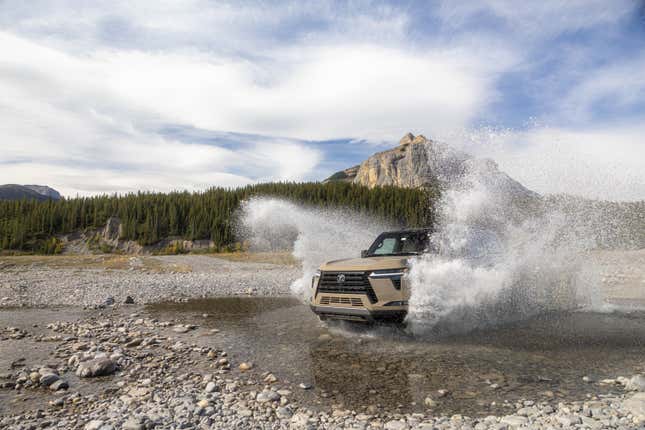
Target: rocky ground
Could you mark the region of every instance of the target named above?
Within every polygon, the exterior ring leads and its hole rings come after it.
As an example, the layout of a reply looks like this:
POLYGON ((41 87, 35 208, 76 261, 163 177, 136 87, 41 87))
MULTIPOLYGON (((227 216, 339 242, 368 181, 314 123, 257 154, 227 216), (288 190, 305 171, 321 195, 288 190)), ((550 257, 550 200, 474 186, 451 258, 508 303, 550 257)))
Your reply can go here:
MULTIPOLYGON (((323 411, 313 409, 295 400, 294 391, 313 389, 310 385, 282 382, 270 372, 269 363, 231 362, 226 352, 189 342, 194 331, 214 331, 195 324, 177 324, 127 312, 137 307, 122 306, 93 311, 77 321, 53 321, 39 330, 4 327, 0 335, 0 346, 5 342, 41 342, 53 345, 47 360, 37 363, 27 357, 13 361, 9 371, 0 375, 0 391, 11 391, 14 395, 11 406, 0 417, 0 428, 17 429, 51 428, 108 429, 177 429, 286 428, 424 429, 511 429, 515 428, 550 429, 586 428, 593 429, 632 429, 645 427, 645 378, 641 376, 604 382, 624 386, 625 394, 620 396, 592 397, 576 402, 553 404, 528 400, 514 404, 515 413, 497 417, 436 416, 432 414, 433 400, 430 395, 426 400, 427 412, 403 415, 372 408, 366 413, 334 408, 323 411), (30 397, 33 405, 26 409, 19 405, 30 397), (96 381, 88 391, 86 379, 96 381)), ((436 397, 450 395, 437 392, 436 397)))
POLYGON ((0 311, 21 305, 74 305, 59 316, 43 312, 41 324, 0 326, 0 389, 0 429, 31 429, 46 428, 100 430, 117 429, 256 429, 273 428, 296 429, 502 429, 630 429, 645 428, 645 377, 638 375, 601 382, 618 386, 622 394, 605 396, 591 395, 578 401, 554 403, 523 400, 510 405, 508 415, 481 417, 433 415, 434 400, 451 394, 446 392, 431 393, 425 400, 425 413, 401 414, 370 405, 363 412, 334 407, 322 410, 302 401, 297 391, 315 389, 305 381, 281 381, 271 373, 271 363, 233 362, 225 351, 194 342, 194 334, 216 335, 218 330, 201 326, 199 320, 189 324, 155 319, 136 304, 196 297, 247 294, 278 295, 287 293, 289 280, 298 276, 298 268, 254 263, 236 263, 195 256, 169 258, 166 262, 187 264, 191 269, 183 273, 161 273, 137 268, 137 262, 125 270, 65 268, 29 270, 22 266, 0 267, 0 311), (129 295, 136 305, 122 304, 129 295))
POLYGON ((101 304, 110 296, 117 302, 123 302, 128 295, 138 303, 146 303, 194 298, 253 294, 271 296, 289 294, 289 284, 301 274, 297 266, 247 262, 238 262, 198 255, 180 256, 152 257, 131 256, 126 258, 126 266, 113 269, 108 265, 87 267, 82 265, 69 264, 62 267, 47 262, 13 264, 11 257, 0 258, 0 306, 80 305, 89 306, 101 304))

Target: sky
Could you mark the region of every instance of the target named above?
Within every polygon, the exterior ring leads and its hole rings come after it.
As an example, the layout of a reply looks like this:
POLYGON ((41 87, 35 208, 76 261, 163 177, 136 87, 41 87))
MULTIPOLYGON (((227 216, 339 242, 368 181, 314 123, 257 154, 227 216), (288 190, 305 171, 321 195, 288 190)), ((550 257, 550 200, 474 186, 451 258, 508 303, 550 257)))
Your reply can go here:
POLYGON ((583 0, 524 2, 497 0, 467 1, 220 1, 192 0, 84 1, 0 0, 0 183, 48 184, 67 196, 140 191, 202 190, 212 186, 233 187, 257 182, 321 180, 336 171, 359 163, 372 153, 392 147, 408 131, 454 145, 478 156, 492 158, 510 175, 539 193, 569 193, 592 198, 619 200, 645 199, 645 2, 632 0, 583 0))

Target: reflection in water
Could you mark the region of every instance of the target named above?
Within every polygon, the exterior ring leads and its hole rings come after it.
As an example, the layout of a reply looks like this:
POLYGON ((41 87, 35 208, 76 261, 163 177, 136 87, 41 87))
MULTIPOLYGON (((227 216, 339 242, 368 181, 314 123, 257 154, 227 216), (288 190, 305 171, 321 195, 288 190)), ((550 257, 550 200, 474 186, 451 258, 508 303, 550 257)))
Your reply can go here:
POLYGON ((322 404, 341 404, 345 407, 361 410, 370 405, 381 408, 411 411, 424 409, 424 399, 428 394, 437 400, 436 413, 480 415, 503 412, 503 402, 525 398, 556 402, 562 399, 583 399, 587 393, 607 393, 618 388, 582 382, 583 375, 601 379, 645 371, 642 357, 645 352, 645 318, 641 315, 578 313, 549 314, 516 324, 449 337, 431 334, 419 339, 397 328, 341 325, 330 328, 323 326, 310 311, 296 300, 285 298, 223 298, 151 306, 149 310, 160 317, 193 321, 202 314, 209 314, 204 325, 220 328, 219 334, 197 340, 226 349, 234 361, 255 361, 259 369, 272 371, 283 381, 314 383, 313 391, 298 391, 294 394, 322 404), (451 393, 438 399, 437 392, 440 388, 451 393))

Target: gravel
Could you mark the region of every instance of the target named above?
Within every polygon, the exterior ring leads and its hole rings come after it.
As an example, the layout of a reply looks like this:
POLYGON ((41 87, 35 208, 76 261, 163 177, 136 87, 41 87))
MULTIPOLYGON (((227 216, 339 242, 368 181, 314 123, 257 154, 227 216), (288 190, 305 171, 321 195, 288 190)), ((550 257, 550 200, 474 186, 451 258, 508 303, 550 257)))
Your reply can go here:
POLYGON ((141 269, 134 261, 129 270, 121 270, 78 268, 52 268, 41 265, 8 267, 0 269, 0 307, 25 306, 79 305, 86 306, 109 305, 125 302, 143 304, 164 301, 178 301, 196 298, 243 295, 281 296, 290 294, 289 285, 301 275, 299 267, 247 262, 234 262, 206 256, 189 255, 183 256, 148 257, 154 258, 167 267, 177 264, 191 267, 192 271, 185 273, 167 271, 160 273, 141 269))
MULTIPOLYGON (((3 375, 3 390, 34 397, 47 392, 48 381, 61 382, 59 396, 33 411, 0 415, 0 428, 22 430, 45 427, 57 429, 230 429, 336 429, 343 428, 366 429, 517 429, 521 428, 542 429, 635 429, 645 427, 645 393, 624 391, 621 395, 591 396, 583 401, 554 403, 519 400, 508 415, 482 417, 454 416, 434 416, 430 407, 426 413, 401 414, 375 407, 370 414, 332 407, 328 410, 321 410, 291 397, 298 387, 295 382, 281 381, 270 372, 269 363, 257 363, 242 373, 238 368, 244 362, 232 363, 226 351, 191 343, 191 333, 175 333, 172 322, 109 311, 97 310, 77 321, 55 321, 47 325, 47 332, 40 335, 27 334, 18 341, 55 342, 48 365, 33 367, 28 364, 3 375), (68 379, 88 368, 109 369, 91 385, 90 391, 80 389, 81 380, 68 379), (142 339, 136 345, 128 347, 133 339, 142 339)), ((197 334, 209 332, 197 324, 191 324, 197 334)), ((633 378, 615 378, 627 384, 633 378)))

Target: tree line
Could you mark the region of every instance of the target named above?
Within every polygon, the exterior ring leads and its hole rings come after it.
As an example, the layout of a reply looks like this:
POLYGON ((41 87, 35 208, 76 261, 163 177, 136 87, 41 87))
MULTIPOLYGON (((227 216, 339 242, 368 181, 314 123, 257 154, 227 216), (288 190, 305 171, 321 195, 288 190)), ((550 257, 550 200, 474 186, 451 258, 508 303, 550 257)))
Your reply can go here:
POLYGON ((239 240, 236 236, 236 214, 241 202, 254 196, 273 196, 316 207, 342 207, 373 216, 404 226, 415 227, 432 225, 434 218, 433 203, 438 195, 438 189, 407 189, 389 186, 370 188, 345 182, 311 183, 286 183, 258 184, 234 189, 215 187, 202 192, 180 192, 162 193, 142 192, 123 195, 106 195, 39 202, 34 200, 0 201, 0 250, 51 254, 60 252, 61 245, 56 236, 87 230, 103 228, 110 217, 118 217, 122 224, 121 239, 137 241, 141 245, 152 245, 165 238, 173 236, 188 240, 211 239, 218 251, 233 249, 239 240))

